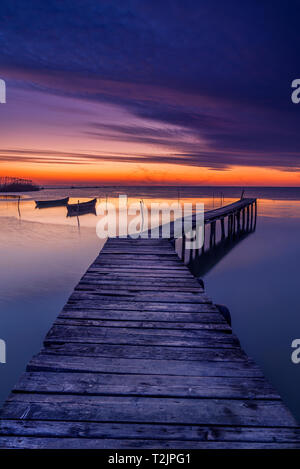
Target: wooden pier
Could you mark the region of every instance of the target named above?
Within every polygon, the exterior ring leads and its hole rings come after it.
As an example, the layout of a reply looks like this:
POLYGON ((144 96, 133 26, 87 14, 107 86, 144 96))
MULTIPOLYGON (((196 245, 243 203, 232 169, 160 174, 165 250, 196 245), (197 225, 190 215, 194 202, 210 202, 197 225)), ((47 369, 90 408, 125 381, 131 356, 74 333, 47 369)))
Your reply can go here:
MULTIPOLYGON (((204 212, 204 237, 209 237, 209 249, 213 248, 216 244, 217 240, 217 224, 219 221, 220 227, 220 236, 221 240, 234 238, 236 235, 240 235, 243 233, 255 231, 257 216, 257 200, 254 198, 245 198, 237 201, 226 206, 204 212)), ((201 251, 197 249, 191 250, 193 249, 186 250, 186 237, 182 228, 183 235, 182 238, 180 251, 177 251, 181 259, 188 264, 190 260, 191 260, 200 254, 204 254, 206 242, 202 245, 201 251)), ((170 233, 171 234, 170 241, 175 245, 174 230, 175 232, 175 224, 172 222, 170 233)), ((191 218, 191 223, 192 229, 196 229, 196 215, 194 214, 191 218)))
MULTIPOLYGON (((47 335, 41 352, 31 360, 3 407, 0 428, 0 448, 108 448, 112 449, 169 448, 300 448, 300 429, 278 394, 266 380, 258 367, 242 350, 239 341, 196 279, 177 255, 171 242, 166 239, 109 239, 98 257, 85 273, 47 335)), ((220 209, 219 214, 237 219, 236 211, 220 209)), ((231 218, 229 229, 239 226, 231 218)), ((211 221, 219 220, 216 209, 211 221)), ((246 206, 245 220, 247 224, 247 204, 246 206)))

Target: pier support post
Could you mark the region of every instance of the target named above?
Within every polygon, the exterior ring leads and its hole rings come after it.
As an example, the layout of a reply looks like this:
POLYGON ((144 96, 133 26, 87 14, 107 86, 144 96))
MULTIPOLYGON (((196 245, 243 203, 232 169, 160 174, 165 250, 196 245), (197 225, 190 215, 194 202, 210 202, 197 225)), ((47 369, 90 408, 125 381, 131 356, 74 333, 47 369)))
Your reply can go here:
POLYGON ((192 255, 194 251, 190 249, 186 249, 188 250, 185 250, 185 258, 184 262, 187 264, 189 264, 191 261, 193 257, 192 256, 192 255))
POLYGON ((213 242, 213 225, 211 222, 210 227, 210 241, 209 243, 211 249, 213 242))
POLYGON ((181 259, 183 260, 184 263, 185 257, 185 249, 186 239, 184 234, 182 237, 181 255, 181 259))
POLYGON ((236 214, 237 222, 237 232, 240 233, 241 226, 240 223, 240 214, 241 214, 239 210, 236 214))
POLYGON ((221 218, 220 223, 221 221, 221 236, 223 240, 225 237, 225 227, 224 218, 221 218))
POLYGON ((247 207, 247 232, 249 229, 249 204, 247 207))
POLYGON ((215 221, 210 224, 210 247, 211 247, 215 244, 216 240, 216 223, 215 221))
POLYGON ((232 215, 228 215, 228 237, 231 237, 232 233, 232 215))
POLYGON ((257 200, 255 200, 255 212, 254 225, 253 230, 257 229, 256 228, 257 216, 257 200))

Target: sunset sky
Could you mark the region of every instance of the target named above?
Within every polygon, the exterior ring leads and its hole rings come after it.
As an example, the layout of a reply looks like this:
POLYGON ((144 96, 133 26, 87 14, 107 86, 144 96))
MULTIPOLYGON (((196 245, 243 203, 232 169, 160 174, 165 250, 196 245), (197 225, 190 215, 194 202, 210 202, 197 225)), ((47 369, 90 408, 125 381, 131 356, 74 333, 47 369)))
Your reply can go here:
POLYGON ((298 186, 300 182, 300 105, 291 103, 291 81, 300 77, 299 1, 253 1, 246 4, 240 1, 144 0, 112 0, 36 1, 2 0, 0 8, 0 77, 7 82, 7 104, 0 104, 0 175, 29 177, 42 184, 119 184, 275 185, 298 186))

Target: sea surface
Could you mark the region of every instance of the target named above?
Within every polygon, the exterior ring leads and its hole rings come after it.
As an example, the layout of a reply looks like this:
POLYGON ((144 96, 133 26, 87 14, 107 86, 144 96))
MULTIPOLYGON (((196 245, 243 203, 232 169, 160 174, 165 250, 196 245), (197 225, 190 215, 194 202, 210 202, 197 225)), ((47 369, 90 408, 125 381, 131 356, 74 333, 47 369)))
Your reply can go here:
MULTIPOLYGON (((206 210, 226 205, 240 198, 242 189, 235 187, 132 187, 47 188, 40 192, 23 194, 20 199, 12 194, 0 196, 0 338, 6 341, 7 359, 6 364, 0 364, 0 404, 4 401, 32 356, 39 352, 44 337, 75 286, 105 242, 96 236, 96 226, 100 216, 93 213, 69 218, 65 207, 36 209, 34 199, 44 200, 71 197, 70 202, 84 201, 97 197, 99 202, 116 204, 119 194, 127 195, 129 204, 133 202, 147 206, 152 202, 165 202, 182 204, 186 202, 203 203, 206 210)), ((200 265, 200 271, 208 294, 215 303, 226 305, 231 313, 233 330, 239 338, 244 349, 259 365, 266 376, 279 392, 287 405, 300 423, 300 366, 291 362, 292 340, 300 337, 300 306, 299 302, 300 282, 299 270, 300 258, 300 188, 272 188, 252 187, 245 190, 245 197, 258 197, 258 217, 255 231, 245 236, 206 265, 200 265)))

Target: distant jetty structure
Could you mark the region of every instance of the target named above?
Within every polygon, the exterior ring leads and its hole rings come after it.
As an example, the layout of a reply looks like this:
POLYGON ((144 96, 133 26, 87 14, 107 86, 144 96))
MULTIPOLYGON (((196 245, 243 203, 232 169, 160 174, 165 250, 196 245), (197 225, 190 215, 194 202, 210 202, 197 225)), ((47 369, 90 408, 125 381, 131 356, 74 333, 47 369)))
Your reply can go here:
POLYGON ((41 189, 41 187, 35 184, 32 180, 28 179, 11 177, 5 176, 7 177, 0 177, 0 192, 18 192, 33 191, 37 191, 41 189))

